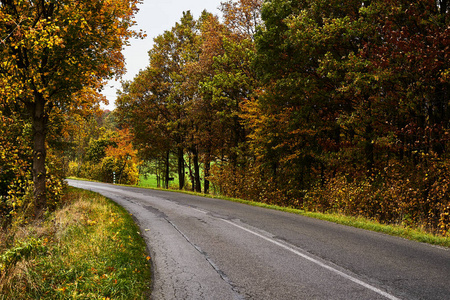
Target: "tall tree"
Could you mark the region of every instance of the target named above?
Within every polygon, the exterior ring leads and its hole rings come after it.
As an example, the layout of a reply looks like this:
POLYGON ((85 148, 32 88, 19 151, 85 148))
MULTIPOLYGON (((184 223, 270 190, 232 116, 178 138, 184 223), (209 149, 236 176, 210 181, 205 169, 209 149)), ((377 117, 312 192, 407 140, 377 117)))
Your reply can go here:
MULTIPOLYGON (((321 164, 318 158, 321 151, 321 140, 327 131, 332 132, 333 128, 329 121, 334 119, 328 115, 334 113, 330 93, 334 87, 330 81, 318 74, 320 62, 328 51, 334 49, 332 44, 316 38, 323 26, 324 16, 333 18, 333 11, 325 7, 326 1, 294 1, 275 0, 265 2, 262 13, 262 17, 266 24, 256 35, 257 57, 254 65, 264 86, 264 93, 259 97, 256 109, 258 115, 268 120, 253 136, 260 158, 264 167, 278 185, 286 185, 286 181, 280 178, 292 178, 293 185, 282 189, 303 190, 310 181, 312 168, 319 169, 321 164)), ((256 120, 256 125, 262 123, 256 120)))
POLYGON ((25 108, 22 118, 31 119, 33 142, 33 173, 35 208, 36 215, 40 215, 46 207, 46 136, 48 132, 49 120, 56 107, 61 111, 71 111, 77 104, 73 99, 73 95, 88 85, 95 91, 100 89, 105 80, 122 73, 124 69, 124 62, 121 51, 127 39, 137 34, 129 29, 134 23, 132 19, 137 10, 136 6, 141 0, 129 0, 107 1, 100 0, 84 1, 56 0, 22 1, 0 0, 0 36, 1 40, 0 51, 1 62, 0 69, 0 101, 11 107, 16 106, 25 108))
POLYGON ((125 82, 119 96, 116 101, 118 117, 119 121, 124 128, 129 127, 133 137, 133 143, 139 150, 139 155, 146 161, 154 160, 163 162, 165 166, 163 179, 165 188, 168 188, 168 184, 169 172, 167 171, 169 166, 169 155, 172 148, 172 143, 171 133, 167 127, 167 120, 171 120, 171 115, 165 105, 165 98, 169 92, 169 87, 164 81, 167 75, 162 69, 155 67, 148 67, 137 75, 132 82, 125 82))
POLYGON ((241 184, 233 174, 238 166, 243 171, 246 165, 247 155, 246 147, 247 133, 241 117, 241 104, 253 96, 257 85, 251 63, 255 54, 255 46, 253 40, 253 35, 261 21, 260 16, 261 1, 242 0, 235 2, 230 1, 222 3, 221 11, 223 12, 225 22, 221 25, 214 16, 210 16, 202 23, 202 49, 197 70, 201 70, 199 96, 196 112, 209 116, 197 126, 203 132, 199 136, 203 137, 202 144, 206 146, 205 151, 205 171, 209 170, 209 164, 214 155, 216 160, 220 161, 230 169, 229 179, 237 187, 241 184))
MULTIPOLYGON (((175 152, 178 160, 178 175, 180 188, 185 187, 185 171, 184 156, 187 136, 186 109, 185 104, 189 101, 191 94, 186 84, 187 79, 184 67, 198 56, 197 37, 197 31, 196 22, 189 11, 183 13, 181 20, 175 24, 171 30, 166 31, 155 39, 153 48, 149 51, 150 65, 138 74, 134 80, 124 85, 124 90, 118 101, 118 109, 124 120, 134 120, 130 123, 133 127, 132 131, 137 141, 163 155, 166 161, 166 186, 169 176, 169 162, 170 152, 175 152), (150 141, 149 137, 153 137, 150 141)), ((194 146, 189 149, 195 153, 194 146)))

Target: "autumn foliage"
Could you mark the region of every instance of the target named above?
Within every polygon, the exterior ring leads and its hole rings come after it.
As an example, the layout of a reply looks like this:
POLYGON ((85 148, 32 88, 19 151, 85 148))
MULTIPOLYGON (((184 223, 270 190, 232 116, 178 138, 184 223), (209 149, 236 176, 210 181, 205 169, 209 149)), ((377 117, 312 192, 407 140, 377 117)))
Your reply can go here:
POLYGON ((31 194, 25 182, 34 181, 34 197, 38 208, 51 204, 43 192, 43 175, 55 179, 60 170, 68 170, 72 175, 110 182, 114 172, 121 183, 137 183, 140 160, 157 162, 166 188, 174 175, 180 189, 220 193, 230 196, 316 211, 360 215, 386 223, 419 226, 444 235, 450 232, 450 157, 448 151, 450 144, 450 21, 448 1, 438 0, 391 1, 279 0, 246 0, 226 1, 221 4, 221 18, 205 11, 196 20, 190 12, 185 12, 179 22, 156 38, 149 52, 150 63, 132 81, 124 82, 117 101, 117 110, 109 116, 89 115, 102 98, 96 93, 104 79, 123 72, 123 59, 120 52, 126 40, 136 34, 128 30, 138 1, 43 1, 32 7, 31 1, 8 1, 1 1, 0 29, 2 62, 0 68, 1 194, 3 214, 12 211, 14 195, 31 194), (71 163, 54 161, 51 157, 67 157, 71 163), (47 172, 41 163, 45 160, 53 170, 47 172), (104 121, 116 116, 118 124, 104 121))
POLYGON ((450 19, 447 1, 422 0, 408 1, 374 1, 270 0, 262 1, 240 0, 224 2, 221 7, 223 20, 205 12, 195 21, 188 11, 173 28, 155 39, 155 46, 150 51, 150 65, 132 81, 126 83, 117 103, 121 122, 128 125, 143 158, 165 160, 169 172, 169 158, 177 157, 179 175, 187 168, 192 175, 192 186, 199 191, 201 177, 206 191, 211 186, 215 192, 247 199, 323 212, 338 212, 351 215, 360 215, 383 222, 419 226, 446 235, 449 231, 450 196, 449 189, 450 64, 450 19))
MULTIPOLYGON (((121 75, 124 70, 124 60, 121 52, 128 39, 140 35, 130 29, 139 0, 94 1, 42 0, 44 1, 0 0, 0 99, 2 123, 2 131, 12 129, 17 139, 15 143, 2 143, 2 151, 17 153, 18 157, 5 158, 9 161, 2 167, 1 177, 9 177, 1 186, 9 186, 11 191, 17 188, 24 172, 31 175, 32 185, 25 184, 25 188, 32 190, 32 206, 36 217, 42 215, 49 206, 48 192, 55 193, 51 186, 52 176, 57 176, 49 171, 54 163, 50 142, 60 128, 65 116, 81 109, 89 109, 103 100, 98 92, 107 79, 121 75), (18 125, 22 125, 28 130, 21 132, 17 132, 18 125), (20 162, 11 168, 10 163, 15 161, 20 162), (8 118, 6 123, 3 118, 8 118)), ((11 201, 12 195, 2 195, 2 202, 11 201)), ((54 153, 58 156, 62 153, 54 153)))
POLYGON ((131 138, 128 130, 117 128, 114 113, 107 111, 99 111, 95 114, 91 114, 84 117, 74 117, 70 119, 67 133, 65 137, 65 142, 71 146, 66 149, 67 175, 75 177, 94 180, 103 182, 134 185, 138 183, 139 179, 139 173, 138 168, 140 161, 137 157, 137 151, 133 149, 131 138))

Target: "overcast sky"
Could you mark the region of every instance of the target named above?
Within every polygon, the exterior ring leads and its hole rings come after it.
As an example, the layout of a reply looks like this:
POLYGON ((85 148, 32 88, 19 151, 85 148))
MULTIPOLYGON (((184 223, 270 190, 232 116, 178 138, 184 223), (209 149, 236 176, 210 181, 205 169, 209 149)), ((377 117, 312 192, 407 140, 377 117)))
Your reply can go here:
MULTIPOLYGON (((126 63, 127 73, 123 76, 122 80, 132 80, 138 72, 149 64, 148 56, 148 52, 152 47, 154 38, 161 34, 166 30, 169 30, 181 19, 183 11, 190 10, 194 18, 198 18, 204 9, 214 14, 219 15, 218 7, 223 0, 144 0, 142 4, 139 6, 140 10, 136 16, 137 28, 142 29, 146 32, 147 36, 144 40, 131 40, 131 46, 126 48, 124 52, 126 63)), ((114 102, 116 98, 116 90, 121 88, 121 83, 111 80, 103 92, 109 101, 109 105, 103 108, 114 109, 114 102)))

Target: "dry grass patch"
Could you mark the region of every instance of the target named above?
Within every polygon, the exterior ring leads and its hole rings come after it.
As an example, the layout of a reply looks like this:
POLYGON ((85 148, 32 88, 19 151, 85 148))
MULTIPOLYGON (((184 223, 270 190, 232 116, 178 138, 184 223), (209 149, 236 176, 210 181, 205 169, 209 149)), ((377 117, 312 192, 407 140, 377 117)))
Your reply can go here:
POLYGON ((0 234, 2 245, 0 260, 0 299, 143 299, 148 298, 150 282, 150 266, 145 244, 138 232, 139 230, 127 212, 107 199, 96 194, 71 188, 68 193, 65 206, 48 217, 45 222, 19 227, 12 232, 0 234))

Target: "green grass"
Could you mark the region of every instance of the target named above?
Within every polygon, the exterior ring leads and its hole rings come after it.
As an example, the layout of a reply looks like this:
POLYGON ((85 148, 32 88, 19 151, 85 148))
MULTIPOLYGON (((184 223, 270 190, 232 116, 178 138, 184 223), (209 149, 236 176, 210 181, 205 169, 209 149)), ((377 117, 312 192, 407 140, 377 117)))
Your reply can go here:
POLYGON ((413 228, 401 225, 389 225, 381 223, 361 217, 356 217, 339 214, 328 213, 310 212, 293 208, 271 205, 239 199, 225 198, 225 199, 250 205, 288 212, 335 223, 339 224, 372 231, 384 233, 389 235, 396 236, 415 241, 447 247, 450 247, 450 236, 444 236, 432 234, 421 228, 413 228))
MULTIPOLYGON (((288 212, 331 222, 344 225, 387 234, 400 237, 411 240, 446 247, 450 247, 450 236, 435 235, 421 228, 412 228, 401 224, 397 225, 392 225, 382 224, 378 222, 361 217, 346 216, 341 214, 337 214, 312 212, 288 207, 284 207, 257 202, 233 198, 217 195, 208 195, 196 193, 188 191, 182 191, 170 189, 169 191, 196 195, 200 196, 220 199, 237 202, 249 205, 261 207, 288 212)), ((156 189, 156 182, 154 186, 148 185, 139 185, 142 187, 147 188, 156 189)))
POLYGON ((152 174, 150 174, 146 176, 142 175, 140 175, 140 179, 139 184, 140 187, 146 187, 157 188, 157 180, 156 175, 152 174))
POLYGON ((148 299, 151 275, 149 260, 145 244, 132 218, 125 210, 106 198, 94 193, 70 188, 68 194, 68 203, 65 207, 50 215, 44 223, 18 228, 13 245, 4 251, 0 258, 1 266, 0 299, 148 299))
MULTIPOLYGON (((152 174, 148 174, 147 176, 141 175, 139 177, 139 185, 137 186, 142 187, 157 188, 157 179, 156 175, 152 174)), ((177 177, 173 177, 176 179, 174 181, 170 181, 169 183, 169 187, 172 188, 177 188, 178 186, 178 181, 177 177)))
POLYGON ((361 217, 356 217, 339 214, 313 212, 287 207, 266 204, 264 203, 245 200, 218 195, 195 193, 196 192, 173 190, 167 190, 169 191, 190 194, 199 196, 219 199, 236 202, 244 204, 292 213, 322 220, 353 227, 400 237, 411 240, 445 247, 450 247, 450 236, 446 236, 436 235, 428 232, 424 229, 418 228, 413 228, 401 225, 389 225, 381 223, 361 217))

